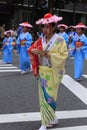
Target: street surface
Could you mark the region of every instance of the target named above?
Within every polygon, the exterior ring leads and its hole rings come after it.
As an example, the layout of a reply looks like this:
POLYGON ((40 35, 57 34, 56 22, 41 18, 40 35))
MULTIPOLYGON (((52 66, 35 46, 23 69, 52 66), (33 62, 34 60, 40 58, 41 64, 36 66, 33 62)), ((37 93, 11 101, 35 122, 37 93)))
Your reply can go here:
MULTIPOLYGON (((2 61, 1 54, 0 57, 0 130, 38 130, 41 124, 40 112, 39 111, 38 91, 37 81, 34 77, 32 73, 33 72, 30 72, 24 75, 20 75, 20 73, 18 55, 14 53, 13 58, 13 63, 11 64, 3 64, 2 61)), ((85 61, 84 65, 83 76, 82 81, 78 82, 75 81, 73 77, 73 58, 68 58, 66 64, 66 74, 65 74, 59 89, 59 91, 57 103, 57 107, 56 114, 59 120, 59 124, 54 128, 48 130, 87 130, 87 61, 85 61)))

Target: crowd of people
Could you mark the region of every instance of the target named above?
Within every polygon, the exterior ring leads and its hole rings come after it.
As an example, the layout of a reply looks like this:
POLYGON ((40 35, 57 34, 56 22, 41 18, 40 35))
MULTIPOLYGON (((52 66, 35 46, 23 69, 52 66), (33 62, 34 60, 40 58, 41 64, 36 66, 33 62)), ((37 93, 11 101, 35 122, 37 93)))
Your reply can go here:
POLYGON ((81 80, 83 68, 84 60, 87 59, 87 38, 84 32, 87 27, 81 23, 75 26, 68 26, 64 24, 59 24, 57 23, 63 19, 63 18, 49 13, 45 14, 43 18, 42 18, 35 22, 37 26, 41 27, 41 31, 40 35, 37 31, 37 38, 39 38, 35 41, 33 41, 32 33, 31 35, 30 30, 31 28, 32 30, 33 26, 27 22, 22 22, 24 23, 19 24, 19 32, 17 33, 14 27, 11 29, 4 32, 4 37, 2 49, 3 53, 3 62, 8 63, 12 63, 12 55, 14 47, 15 46, 19 55, 19 60, 21 72, 21 74, 25 74, 29 69, 30 73, 32 70, 34 75, 37 78, 38 82, 39 96, 40 104, 40 108, 42 124, 39 130, 47 130, 48 127, 52 127, 59 123, 55 113, 56 107, 56 103, 58 91, 59 86, 65 72, 65 63, 68 56, 70 56, 74 57, 74 76, 75 80, 79 81, 81 80), (67 30, 68 28, 69 32, 67 34, 67 30))

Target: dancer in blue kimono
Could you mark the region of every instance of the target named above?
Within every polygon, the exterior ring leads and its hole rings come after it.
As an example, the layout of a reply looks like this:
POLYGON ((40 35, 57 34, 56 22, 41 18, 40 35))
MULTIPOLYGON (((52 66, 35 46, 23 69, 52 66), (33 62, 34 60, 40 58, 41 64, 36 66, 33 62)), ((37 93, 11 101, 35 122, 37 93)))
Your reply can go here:
POLYGON ((69 26, 70 31, 68 33, 69 39, 69 43, 70 45, 72 41, 74 36, 78 35, 77 34, 75 30, 75 27, 73 26, 69 26))
POLYGON ((77 34, 75 30, 75 27, 74 26, 70 26, 68 27, 69 31, 68 34, 69 38, 68 47, 68 53, 69 51, 68 56, 71 57, 72 57, 72 54, 69 50, 69 48, 73 40, 73 39, 77 34))
POLYGON ((69 39, 69 37, 67 33, 66 34, 66 29, 68 29, 68 26, 64 24, 59 24, 58 27, 59 31, 58 35, 63 37, 65 39, 67 47, 68 47, 69 39))
POLYGON ((76 81, 80 81, 82 77, 82 73, 83 69, 84 59, 87 58, 87 38, 84 33, 84 29, 86 29, 86 26, 81 23, 79 23, 79 24, 75 26, 77 34, 78 35, 74 37, 73 40, 72 44, 71 45, 71 50, 74 57, 74 77, 76 81))
POLYGON ((19 25, 23 27, 23 33, 20 34, 16 42, 17 44, 17 49, 19 56, 19 60, 20 64, 21 74, 22 74, 26 73, 28 69, 31 71, 32 67, 31 65, 29 56, 27 51, 30 46, 31 46, 32 42, 32 36, 29 32, 29 29, 32 27, 29 23, 25 22, 26 23, 22 23, 19 25))
POLYGON ((13 39, 11 35, 12 35, 12 32, 9 30, 4 33, 5 37, 3 41, 3 48, 2 46, 3 55, 2 59, 4 63, 11 64, 12 63, 12 59, 13 47, 12 45, 13 39))

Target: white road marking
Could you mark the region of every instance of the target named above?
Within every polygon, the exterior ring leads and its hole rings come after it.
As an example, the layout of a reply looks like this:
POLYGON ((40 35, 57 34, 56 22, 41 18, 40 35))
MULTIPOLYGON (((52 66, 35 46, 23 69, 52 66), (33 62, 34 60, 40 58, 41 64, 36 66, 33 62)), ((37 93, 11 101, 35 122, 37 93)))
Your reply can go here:
MULTIPOLYGON (((6 123, 19 122, 23 122, 36 121, 40 121, 41 119, 40 112, 33 112, 29 113, 22 113, 8 114, 0 114, 0 123, 6 123)), ((56 115, 58 119, 66 119, 81 118, 87 118, 87 110, 77 110, 73 111, 56 111, 56 115)))
POLYGON ((8 66, 1 67, 0 65, 0 69, 14 69, 19 67, 14 66, 10 66, 6 67, 8 66))
POLYGON ((21 70, 17 68, 19 67, 16 66, 11 65, 13 64, 7 64, 3 63, 1 64, 0 65, 0 72, 20 72, 21 70))
POLYGON ((9 70, 10 69, 6 70, 0 70, 0 72, 20 72, 22 70, 18 69, 13 69, 9 70))
POLYGON ((83 75, 83 77, 87 78, 87 75, 83 75))
POLYGON ((0 64, 0 66, 14 66, 11 64, 0 64))
POLYGON ((51 130, 87 130, 87 125, 83 126, 70 127, 60 128, 48 129, 51 130))
POLYGON ((67 88, 74 94, 83 102, 87 105, 87 88, 86 88, 79 83, 77 82, 68 75, 64 75, 62 82, 66 88, 67 88))

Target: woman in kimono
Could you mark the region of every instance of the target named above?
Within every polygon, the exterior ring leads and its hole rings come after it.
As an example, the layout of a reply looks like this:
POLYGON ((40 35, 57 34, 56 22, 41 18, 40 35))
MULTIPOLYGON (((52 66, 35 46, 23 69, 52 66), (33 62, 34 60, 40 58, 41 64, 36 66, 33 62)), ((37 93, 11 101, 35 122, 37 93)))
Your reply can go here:
MULTIPOLYGON (((65 41, 62 37, 58 36, 59 35, 55 33, 56 23, 61 20, 62 20, 62 18, 52 14, 48 13, 49 14, 45 14, 43 18, 37 21, 36 24, 42 24, 43 31, 44 35, 45 36, 41 38, 36 41, 28 50, 30 54, 34 56, 38 56, 37 60, 36 61, 40 63, 37 64, 37 75, 39 92, 40 110, 41 114, 42 124, 39 130, 47 130, 47 127, 52 127, 58 123, 58 119, 57 119, 55 114, 56 106, 57 95, 58 91, 59 85, 65 72, 65 62, 68 54, 66 45, 65 41)), ((35 60, 34 62, 35 64, 35 60)))
POLYGON ((77 34, 75 30, 75 27, 73 26, 69 26, 69 28, 67 28, 71 30, 68 32, 69 40, 69 44, 71 44, 74 36, 78 35, 77 34))
POLYGON ((21 74, 25 74, 26 73, 29 68, 31 72, 32 67, 31 66, 30 59, 28 53, 28 51, 27 51, 30 46, 31 46, 32 42, 32 36, 29 32, 29 29, 33 27, 27 22, 24 23, 22 23, 19 25, 23 27, 23 33, 20 34, 16 42, 17 44, 17 49, 19 56, 19 60, 20 64, 21 74))
POLYGON ((7 30, 9 31, 4 32, 5 37, 3 41, 3 45, 2 49, 3 51, 3 55, 2 59, 4 63, 11 64, 12 62, 12 58, 13 48, 13 44, 12 46, 13 41, 12 34, 13 34, 11 30, 7 30))
POLYGON ((64 24, 60 24, 56 27, 58 27, 59 31, 58 35, 61 36, 65 39, 67 47, 68 47, 69 41, 69 37, 67 33, 66 32, 67 28, 68 30, 68 26, 64 24))
POLYGON ((80 81, 82 76, 83 67, 84 59, 87 58, 86 55, 87 57, 87 38, 84 33, 84 31, 86 28, 86 26, 81 23, 79 23, 79 24, 75 26, 77 34, 73 39, 70 49, 70 52, 71 50, 73 57, 74 55, 74 76, 75 80, 80 81))

